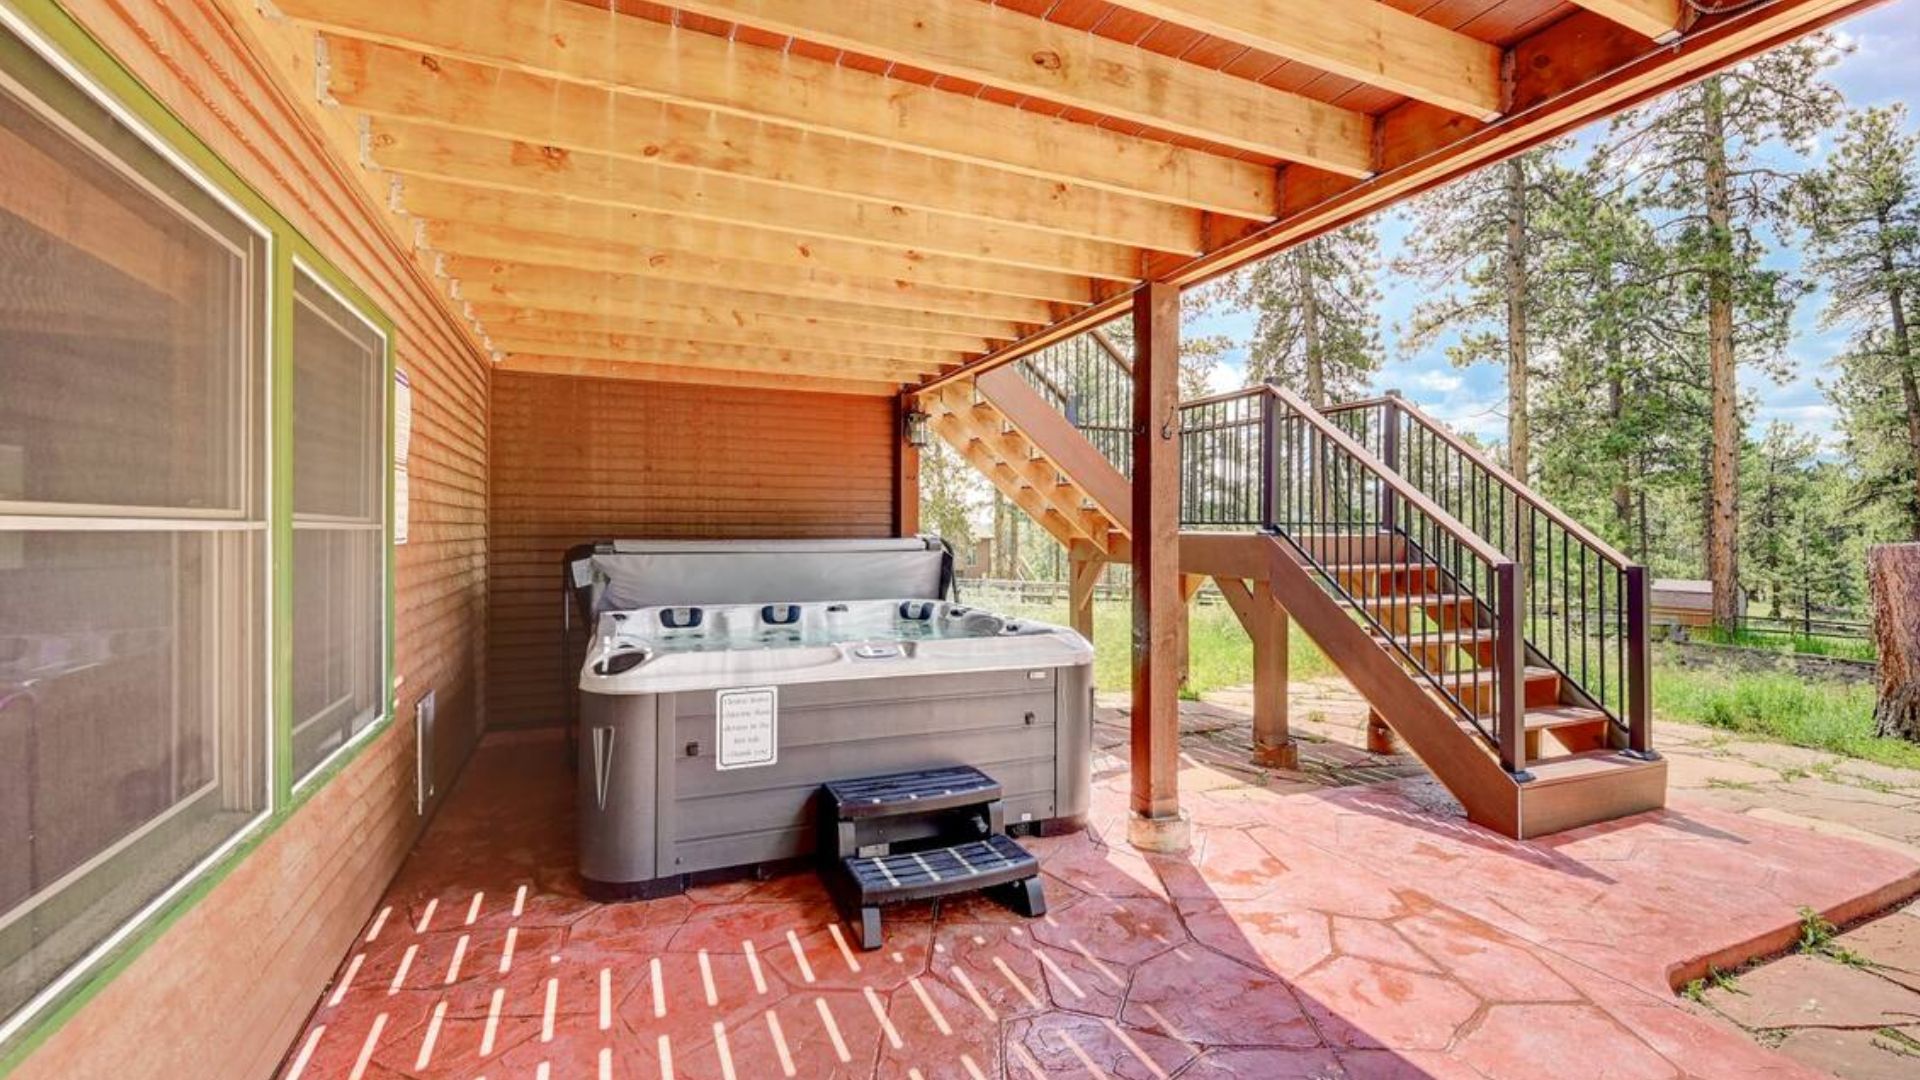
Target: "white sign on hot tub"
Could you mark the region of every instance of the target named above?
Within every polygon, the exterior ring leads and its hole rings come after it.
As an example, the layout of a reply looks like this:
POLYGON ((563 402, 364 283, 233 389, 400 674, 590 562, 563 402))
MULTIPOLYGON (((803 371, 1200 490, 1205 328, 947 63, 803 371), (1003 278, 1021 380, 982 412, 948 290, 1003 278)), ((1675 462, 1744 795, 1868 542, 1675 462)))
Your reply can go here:
POLYGON ((777 687, 756 687, 721 690, 716 693, 716 768, 721 770, 772 765, 777 762, 777 732, 778 718, 777 687))

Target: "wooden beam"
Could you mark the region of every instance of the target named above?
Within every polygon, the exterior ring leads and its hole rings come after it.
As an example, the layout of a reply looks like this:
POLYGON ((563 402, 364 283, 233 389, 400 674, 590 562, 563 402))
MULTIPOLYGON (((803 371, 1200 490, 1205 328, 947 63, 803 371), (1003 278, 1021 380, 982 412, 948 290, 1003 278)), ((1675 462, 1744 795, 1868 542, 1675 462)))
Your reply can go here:
POLYGON ((845 324, 838 326, 799 319, 772 323, 756 320, 744 325, 702 314, 708 309, 658 306, 654 309, 659 318, 628 318, 483 303, 471 306, 469 313, 495 336, 599 333, 830 353, 851 357, 910 360, 942 365, 961 362, 970 350, 908 332, 887 336, 882 332, 845 324))
POLYGON ((631 214, 670 214, 687 220, 751 226, 794 236, 846 239, 880 246, 1116 280, 1136 280, 1143 260, 1136 249, 1000 223, 930 212, 907 206, 796 190, 752 180, 575 152, 564 157, 565 169, 550 161, 551 150, 541 145, 387 121, 373 121, 369 139, 381 167, 404 177, 401 200, 410 212, 429 217, 506 221, 565 217, 573 206, 588 214, 603 207, 631 214))
POLYGON ((757 282, 747 282, 736 288, 707 287, 662 280, 641 292, 609 294, 577 292, 575 282, 526 279, 518 282, 497 281, 468 297, 475 307, 503 304, 552 312, 644 319, 663 318, 676 309, 696 309, 736 323, 765 316, 820 323, 828 327, 880 328, 924 334, 929 345, 947 345, 953 337, 987 336, 994 340, 1017 336, 1022 324, 990 317, 924 312, 871 305, 807 299, 757 291, 757 282))
POLYGON ((892 382, 825 377, 758 371, 726 370, 698 368, 629 360, 612 360, 515 354, 505 358, 495 365, 495 370, 689 384, 744 387, 868 396, 895 396, 900 386, 892 382))
POLYGON ((509 295, 514 287, 531 286, 554 292, 576 292, 583 297, 645 300, 655 282, 664 280, 723 289, 738 286, 799 298, 843 302, 913 311, 934 311, 1032 323, 1045 321, 1051 309, 1045 303, 957 290, 930 288, 896 289, 880 283, 811 271, 784 274, 754 271, 749 264, 712 260, 679 260, 636 266, 633 273, 610 273, 492 258, 452 256, 445 260, 446 273, 462 281, 462 297, 473 301, 500 289, 499 295, 509 295))
POLYGON ((1668 41, 1678 34, 1683 26, 1685 15, 1682 0, 1571 0, 1577 5, 1659 42, 1668 41))
POLYGON ((858 239, 814 237, 784 229, 737 222, 720 222, 669 212, 645 210, 541 195, 456 186, 425 178, 405 185, 402 198, 409 213, 426 220, 498 228, 509 228, 584 240, 717 253, 786 265, 816 266, 850 273, 916 279, 953 270, 1016 287, 1039 281, 1044 296, 1060 289, 1066 283, 1089 276, 1115 281, 1132 281, 1132 272, 1115 266, 1087 276, 1055 266, 1029 267, 967 253, 937 252, 905 246, 877 244, 858 239), (999 268, 999 275, 988 275, 989 268, 999 268))
POLYGON ((1094 607, 1097 584, 1106 564, 1092 548, 1076 546, 1069 551, 1069 625, 1091 643, 1094 633, 1094 607))
MULTIPOLYGON (((1207 253, 1196 257, 1150 257, 1147 276, 1192 287, 1574 130, 1581 125, 1638 104, 1879 3, 1884 0, 1781 0, 1693 22, 1677 41, 1652 49, 1643 37, 1588 12, 1576 12, 1517 43, 1509 50, 1514 74, 1510 108, 1499 120, 1485 124, 1412 101, 1383 116, 1381 174, 1360 184, 1307 169, 1289 169, 1283 215, 1273 223, 1250 231, 1213 236, 1207 253)), ((1088 330, 1125 313, 1129 298, 1116 295, 1072 314, 939 378, 935 383, 970 378, 1088 330)))
POLYGON ((644 359, 667 360, 687 366, 730 366, 745 369, 764 365, 811 374, 852 376, 912 382, 941 367, 927 362, 856 357, 791 348, 744 346, 699 342, 682 339, 587 333, 532 334, 488 331, 494 348, 508 352, 610 359, 644 359))
POLYGON ((1137 818, 1163 821, 1179 818, 1178 779, 1178 631, 1182 608, 1179 550, 1180 433, 1178 420, 1179 292, 1172 284, 1148 282, 1135 291, 1133 305, 1135 355, 1132 569, 1133 597, 1131 745, 1131 808, 1137 818))
POLYGON ((1294 769, 1298 768, 1298 749, 1289 732, 1289 622, 1285 610, 1274 599, 1269 582, 1264 579, 1245 580, 1231 577, 1216 577, 1216 583, 1250 639, 1254 658, 1253 757, 1256 763, 1273 768, 1294 769))
MULTIPOLYGON (((1276 210, 1276 175, 1272 168, 993 103, 785 51, 759 48, 602 8, 566 3, 529 4, 505 0, 284 0, 279 9, 320 29, 429 54, 526 72, 612 91, 783 123, 803 130, 843 135, 892 149, 909 150, 1244 218, 1268 219, 1276 210)), ((1363 143, 1329 155, 1310 142, 1286 157, 1335 170, 1366 161, 1363 143)))
POLYGON ((918 0, 910 5, 891 0, 673 0, 674 7, 764 30, 1152 127, 1159 130, 1281 160, 1312 161, 1345 175, 1362 176, 1371 170, 1371 121, 1365 115, 1163 56, 1062 25, 969 0, 918 0))
POLYGON ((1116 0, 1119 6, 1483 120, 1502 113, 1501 49, 1375 0, 1116 0))
MULTIPOLYGON (((1192 251, 1200 246, 1203 215, 1199 211, 908 151, 889 150, 843 137, 807 132, 698 108, 614 94, 588 86, 400 50, 353 39, 329 38, 329 92, 344 105, 370 115, 531 142, 547 148, 536 168, 569 169, 568 153, 587 153, 752 179, 797 190, 862 197, 967 217, 1023 225, 1066 235, 1157 250, 1192 251)), ((768 217, 779 216, 777 203, 768 207, 768 217)))
POLYGON ((1092 299, 1092 286, 1086 279, 1048 271, 992 266, 936 257, 916 258, 912 254, 839 241, 802 242, 771 233, 734 227, 697 227, 686 230, 665 230, 676 243, 655 245, 638 235, 632 239, 549 232, 512 226, 453 221, 426 221, 423 227, 427 245, 444 253, 570 266, 576 269, 672 276, 672 266, 689 275, 677 279, 710 282, 716 273, 779 276, 790 273, 821 274, 905 293, 926 286, 1081 305, 1092 299))

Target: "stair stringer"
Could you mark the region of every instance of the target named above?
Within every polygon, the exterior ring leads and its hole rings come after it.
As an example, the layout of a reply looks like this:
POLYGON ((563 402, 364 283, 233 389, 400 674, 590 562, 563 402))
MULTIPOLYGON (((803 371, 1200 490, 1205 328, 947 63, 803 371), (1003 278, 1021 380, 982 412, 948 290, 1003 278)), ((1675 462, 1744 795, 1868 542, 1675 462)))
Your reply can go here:
POLYGON ((1118 532, 1131 536, 1132 491, 1130 482, 1071 422, 1022 379, 1011 366, 1004 366, 977 376, 974 387, 998 412, 1099 508, 1118 532))
POLYGON ((1454 713, 1445 707, 1376 642, 1342 604, 1324 590, 1311 571, 1280 538, 1265 535, 1269 586, 1273 596, 1420 760, 1463 805, 1470 820, 1507 836, 1521 835, 1520 786, 1474 738, 1462 729, 1454 713))

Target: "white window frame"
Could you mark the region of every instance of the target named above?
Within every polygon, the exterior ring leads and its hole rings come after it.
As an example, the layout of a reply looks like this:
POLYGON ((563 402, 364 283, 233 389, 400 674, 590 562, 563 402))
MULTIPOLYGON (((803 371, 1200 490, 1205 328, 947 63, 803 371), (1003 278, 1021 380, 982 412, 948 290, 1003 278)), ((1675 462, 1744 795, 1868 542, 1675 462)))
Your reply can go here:
MULTIPOLYGON (((389 495, 393 473, 391 418, 393 383, 391 356, 392 345, 388 332, 367 316, 360 305, 337 289, 329 278, 297 255, 292 258, 295 281, 290 284, 292 304, 300 304, 298 279, 304 277, 328 295, 379 340, 379 392, 374 418, 379 437, 375 460, 379 465, 376 497, 378 524, 374 527, 381 538, 375 628, 380 644, 380 660, 375 673, 375 714, 366 725, 311 766, 304 774, 296 773, 291 790, 297 798, 330 772, 330 767, 388 724, 393 693, 385 672, 391 668, 388 611, 392 585, 390 556, 393 512, 389 495)), ((372 532, 357 522, 344 526, 327 515, 299 515, 289 507, 292 531, 297 532, 303 527, 317 531, 333 527, 372 532)), ((290 740, 301 718, 291 716, 288 730, 290 740)), ((295 399, 292 410, 298 411, 299 402, 295 399)), ((298 624, 291 624, 296 638, 298 624)), ((300 343, 291 343, 296 353, 300 343)))
MULTIPOLYGON (((274 262, 278 256, 275 232, 236 201, 8 5, 0 1, 0 26, 123 126, 182 177, 225 210, 260 242, 259 309, 254 365, 247 377, 261 380, 258 429, 241 438, 250 459, 260 461, 260 520, 226 510, 161 517, 172 510, 128 514, 125 508, 111 507, 120 517, 86 513, 90 506, 56 504, 61 513, 27 512, 56 509, 44 504, 0 504, 8 531, 227 531, 260 533, 263 553, 257 608, 246 612, 262 628, 257 650, 262 694, 258 731, 261 809, 13 1012, 0 1020, 0 1046, 5 1046, 31 1024, 38 1021, 80 981, 95 974, 124 942, 141 930, 241 846, 253 840, 277 810, 274 759, 276 727, 272 637, 275 625, 274 572, 282 555, 274 541, 274 425, 274 262)), ((95 159, 179 210, 183 219, 205 230, 198 216, 172 203, 136 170, 102 149, 95 159)), ((24 86, 0 72, 0 80, 51 124, 72 131, 71 121, 24 86)), ((186 803, 184 799, 89 861, 86 866, 134 841, 186 803)), ((54 891, 44 890, 19 910, 28 910, 54 891)))

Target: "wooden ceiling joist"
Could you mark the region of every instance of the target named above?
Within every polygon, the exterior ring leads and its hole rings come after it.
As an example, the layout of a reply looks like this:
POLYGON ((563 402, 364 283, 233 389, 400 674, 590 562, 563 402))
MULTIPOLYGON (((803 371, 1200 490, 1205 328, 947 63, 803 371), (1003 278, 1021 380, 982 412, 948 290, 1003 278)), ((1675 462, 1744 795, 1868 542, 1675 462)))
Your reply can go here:
POLYGON ((1143 265, 1140 253, 1127 247, 867 200, 782 189, 760 182, 581 154, 568 155, 566 170, 550 168, 546 149, 527 143, 382 121, 371 126, 378 164, 403 179, 402 200, 408 211, 421 216, 506 221, 567 217, 573 207, 586 214, 603 207, 634 214, 666 214, 690 221, 749 226, 794 236, 850 240, 903 250, 960 257, 995 264, 1073 273, 1109 280, 1134 280, 1143 265))
POLYGON ((462 297, 475 302, 490 292, 509 294, 517 287, 533 287, 552 293, 572 292, 589 299, 646 299, 658 280, 724 289, 748 283, 756 290, 807 300, 838 301, 872 307, 986 316, 1024 323, 1051 322, 1052 308, 1045 302, 934 287, 896 288, 884 283, 815 271, 775 273, 755 272, 753 265, 713 258, 667 261, 657 265, 635 265, 630 273, 601 272, 494 257, 449 255, 444 261, 445 272, 462 283, 462 297))
POLYGON ((899 393, 900 385, 889 381, 825 377, 810 374, 752 370, 724 370, 637 361, 583 358, 529 354, 508 355, 496 365, 496 370, 586 377, 755 388, 790 391, 890 397, 899 393))
MULTIPOLYGON (((283 0, 281 10, 320 29, 440 57, 460 59, 659 100, 693 105, 976 164, 1007 168, 1031 175, 1251 219, 1269 218, 1276 208, 1276 177, 1272 168, 969 98, 786 52, 736 46, 726 40, 607 10, 568 3, 531 4, 504 0, 283 0)), ((1356 153, 1319 155, 1309 143, 1293 159, 1337 171, 1349 171, 1356 153)))
POLYGON ((464 296, 472 308, 494 304, 594 315, 609 318, 655 318, 677 309, 691 308, 713 313, 712 317, 740 323, 768 316, 784 320, 805 320, 831 327, 845 326, 921 334, 931 344, 946 344, 956 337, 981 337, 990 341, 1011 342, 1037 329, 1042 323, 999 319, 973 314, 960 315, 803 298, 757 290, 759 282, 747 281, 728 288, 701 286, 668 281, 650 283, 645 289, 611 293, 581 292, 576 281, 549 282, 524 276, 517 282, 494 281, 464 296))
POLYGON ((981 339, 947 342, 912 332, 887 333, 881 329, 803 320, 777 321, 754 319, 741 324, 703 314, 707 309, 650 304, 650 318, 629 318, 493 304, 475 304, 470 314, 504 338, 518 334, 597 333, 798 350, 855 357, 925 361, 940 365, 956 363, 987 347, 981 339))
POLYGON ((641 235, 631 241, 459 221, 428 221, 424 226, 426 240, 434 249, 452 254, 511 259, 614 272, 630 270, 647 275, 702 282, 746 267, 757 275, 781 272, 817 273, 906 294, 926 286, 1083 305, 1092 299, 1091 285, 1086 279, 1047 271, 982 266, 955 260, 915 259, 911 255, 831 241, 797 243, 765 233, 726 236, 722 243, 709 236, 685 237, 683 243, 651 244, 641 235))
POLYGON ((1371 120, 1366 115, 1227 75, 974 0, 832 0, 674 0, 676 8, 1076 108, 1279 160, 1306 161, 1346 175, 1363 176, 1371 171, 1371 120))
POLYGON ((496 348, 511 354, 535 354, 672 363, 689 367, 709 367, 740 370, 777 370, 814 373, 846 377, 885 379, 901 382, 915 381, 942 368, 940 364, 917 361, 881 360, 793 348, 722 345, 671 338, 660 338, 601 333, 522 333, 509 330, 492 339, 496 348))
POLYGON ((1202 215, 1199 211, 1001 169, 968 164, 689 106, 609 93, 594 87, 401 50, 356 39, 328 38, 328 92, 343 105, 375 116, 524 141, 548 148, 546 168, 571 169, 570 153, 585 153, 760 180, 783 188, 853 196, 1155 250, 1196 251, 1201 246, 1202 215))
POLYGON ((1572 0, 1579 6, 1659 42, 1667 41, 1678 34, 1685 21, 1684 0, 1572 0))
POLYGON ((1374 0, 1115 0, 1120 6, 1329 72, 1484 120, 1503 112, 1501 77, 1502 54, 1499 48, 1374 0))

